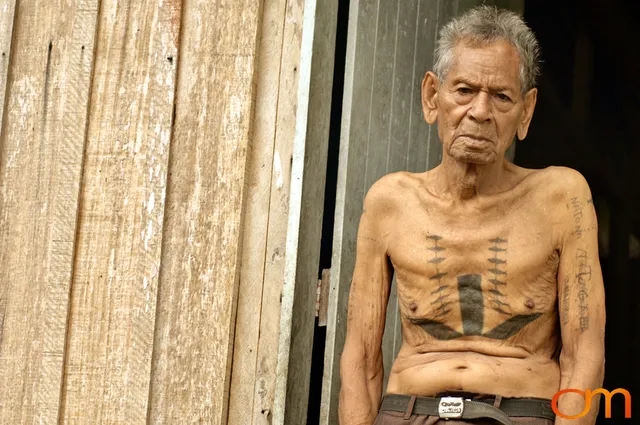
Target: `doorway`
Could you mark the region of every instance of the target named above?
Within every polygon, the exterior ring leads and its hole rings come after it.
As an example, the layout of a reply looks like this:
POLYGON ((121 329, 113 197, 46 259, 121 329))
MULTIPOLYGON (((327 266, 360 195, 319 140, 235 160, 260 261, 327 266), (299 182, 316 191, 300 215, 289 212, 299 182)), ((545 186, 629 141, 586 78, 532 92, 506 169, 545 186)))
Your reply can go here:
MULTIPOLYGON (((640 233, 640 189, 637 165, 640 160, 640 87, 636 82, 640 74, 640 51, 635 44, 640 38, 640 29, 637 24, 640 13, 640 2, 627 0, 585 1, 572 0, 563 2, 525 1, 525 18, 538 37, 544 62, 539 87, 538 103, 527 140, 517 144, 515 163, 523 167, 542 168, 552 165, 560 165, 578 169, 590 184, 599 221, 600 257, 605 284, 607 313, 606 336, 606 365, 604 389, 626 388, 633 396, 638 386, 638 368, 630 366, 640 346, 638 331, 638 285, 640 281, 640 252, 638 240, 640 233)), ((624 399, 615 397, 612 404, 612 418, 604 420, 604 405, 600 410, 598 424, 613 425, 624 422, 624 399)))

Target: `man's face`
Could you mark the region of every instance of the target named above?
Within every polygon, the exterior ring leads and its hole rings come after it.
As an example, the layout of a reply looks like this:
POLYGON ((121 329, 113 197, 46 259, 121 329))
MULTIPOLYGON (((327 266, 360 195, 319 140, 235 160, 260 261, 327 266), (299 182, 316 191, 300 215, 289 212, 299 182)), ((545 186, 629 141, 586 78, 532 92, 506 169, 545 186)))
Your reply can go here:
POLYGON ((536 94, 534 89, 523 97, 521 93, 520 74, 520 60, 516 49, 506 41, 498 41, 492 44, 479 46, 460 43, 455 48, 455 59, 447 74, 444 82, 436 85, 434 103, 437 111, 438 131, 445 151, 452 157, 461 161, 480 164, 490 164, 502 159, 517 132, 521 138, 525 136, 535 103, 536 94), (524 135, 520 134, 524 124, 524 135))

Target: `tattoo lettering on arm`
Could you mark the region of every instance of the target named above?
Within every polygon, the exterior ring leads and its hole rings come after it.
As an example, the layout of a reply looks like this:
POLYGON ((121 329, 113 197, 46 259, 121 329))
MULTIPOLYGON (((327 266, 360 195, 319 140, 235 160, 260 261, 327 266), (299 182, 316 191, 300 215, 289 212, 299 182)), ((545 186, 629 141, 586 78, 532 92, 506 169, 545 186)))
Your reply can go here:
POLYGON ((510 305, 503 301, 505 295, 500 291, 500 287, 506 285, 506 277, 507 273, 504 269, 506 266, 507 261, 498 257, 505 255, 507 250, 506 248, 507 240, 499 238, 495 238, 488 241, 494 244, 488 249, 495 255, 487 260, 493 265, 488 271, 494 275, 489 281, 494 287, 488 291, 490 295, 489 301, 490 301, 494 310, 500 313, 509 316, 513 314, 506 310, 510 310, 510 305))
POLYGON ((569 276, 566 276, 563 285, 563 293, 562 302, 563 302, 561 315, 562 323, 563 325, 567 325, 569 321, 569 305, 570 301, 569 290, 569 276))
POLYGON ((449 285, 442 284, 442 279, 449 273, 445 272, 441 272, 440 265, 445 259, 442 254, 446 249, 438 245, 438 242, 443 238, 436 235, 428 235, 427 239, 432 240, 435 245, 427 249, 433 253, 433 258, 427 262, 435 265, 436 274, 429 276, 430 280, 438 280, 438 287, 430 294, 438 296, 436 300, 432 301, 430 305, 436 305, 436 318, 444 316, 451 311, 449 307, 451 302, 446 301, 450 294, 448 291, 449 285))
POLYGON ((576 256, 577 271, 576 272, 576 279, 578 290, 579 312, 579 324, 581 333, 585 332, 589 326, 589 319, 588 296, 587 285, 591 280, 592 271, 589 262, 587 250, 578 249, 576 256))
POLYGON ((577 239, 581 238, 583 230, 581 227, 583 215, 582 207, 577 197, 572 197, 571 202, 572 207, 573 211, 574 229, 572 234, 576 236, 577 239))

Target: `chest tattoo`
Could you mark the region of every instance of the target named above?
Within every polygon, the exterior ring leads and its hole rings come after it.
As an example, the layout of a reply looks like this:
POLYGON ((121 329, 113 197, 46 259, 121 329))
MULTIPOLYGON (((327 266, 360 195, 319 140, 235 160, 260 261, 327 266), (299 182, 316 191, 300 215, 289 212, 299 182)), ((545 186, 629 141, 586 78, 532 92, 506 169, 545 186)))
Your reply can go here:
POLYGON ((442 279, 449 273, 441 271, 440 265, 445 259, 444 253, 445 249, 437 244, 443 238, 436 235, 430 235, 426 238, 433 242, 433 246, 427 249, 432 252, 433 256, 428 262, 435 265, 436 273, 428 278, 437 281, 437 287, 431 294, 438 297, 430 304, 435 307, 436 312, 435 317, 440 317, 444 316, 451 311, 450 306, 451 302, 447 301, 447 299, 451 294, 449 289, 449 285, 443 284, 442 279))
POLYGON ((506 286, 506 279, 507 273, 505 269, 507 261, 503 259, 506 254, 507 239, 496 238, 489 241, 493 244, 488 250, 494 255, 488 259, 492 266, 488 271, 494 275, 489 281, 493 286, 493 288, 489 290, 489 300, 494 310, 504 315, 511 316, 509 304, 503 301, 505 296, 500 290, 500 286, 506 286))
POLYGON ((430 304, 434 306, 436 312, 433 319, 409 319, 413 323, 418 325, 431 336, 440 340, 449 340, 466 336, 482 336, 493 339, 504 340, 516 334, 528 324, 540 317, 542 313, 512 315, 510 304, 505 301, 505 295, 501 289, 507 286, 506 255, 508 240, 499 238, 491 239, 489 263, 491 268, 487 270, 492 275, 489 281, 493 286, 487 291, 489 304, 493 310, 508 318, 489 331, 484 332, 485 305, 484 301, 485 295, 482 289, 482 276, 478 274, 469 274, 457 276, 457 286, 462 324, 462 331, 453 329, 438 319, 450 312, 453 307, 451 302, 447 300, 453 290, 447 285, 442 283, 442 278, 448 274, 440 269, 440 265, 445 259, 444 253, 445 249, 437 243, 443 238, 433 235, 426 237, 433 242, 433 246, 428 248, 434 255, 428 262, 435 265, 436 272, 429 280, 437 280, 437 288, 431 293, 438 297, 430 304))

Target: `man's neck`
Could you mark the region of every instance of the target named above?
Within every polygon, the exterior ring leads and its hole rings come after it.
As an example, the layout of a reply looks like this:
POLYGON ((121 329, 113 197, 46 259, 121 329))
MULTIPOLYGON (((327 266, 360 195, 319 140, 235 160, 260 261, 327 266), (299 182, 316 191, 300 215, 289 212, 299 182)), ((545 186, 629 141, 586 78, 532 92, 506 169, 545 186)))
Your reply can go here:
POLYGON ((445 154, 442 163, 434 177, 435 179, 435 189, 438 195, 456 201, 461 201, 470 200, 482 195, 490 195, 501 191, 504 184, 504 174, 508 173, 504 166, 504 162, 499 160, 491 164, 477 164, 457 160, 445 154))

